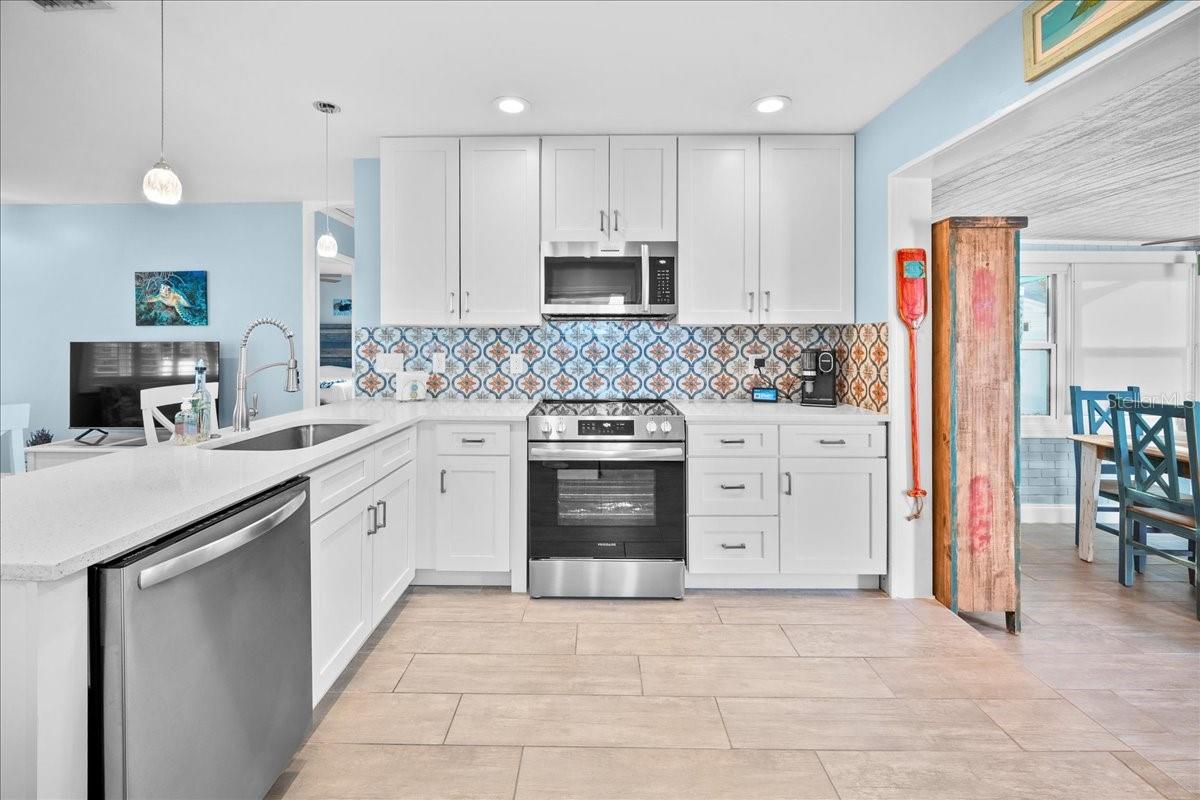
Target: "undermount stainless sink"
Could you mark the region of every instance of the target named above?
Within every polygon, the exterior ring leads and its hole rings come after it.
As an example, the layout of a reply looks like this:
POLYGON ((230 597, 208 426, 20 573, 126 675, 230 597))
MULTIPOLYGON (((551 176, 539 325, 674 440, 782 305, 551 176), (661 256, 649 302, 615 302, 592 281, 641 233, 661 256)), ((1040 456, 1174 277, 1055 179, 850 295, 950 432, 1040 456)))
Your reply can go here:
POLYGON ((268 451, 281 451, 301 449, 315 446, 366 427, 372 423, 311 423, 284 428, 214 446, 213 450, 268 451))

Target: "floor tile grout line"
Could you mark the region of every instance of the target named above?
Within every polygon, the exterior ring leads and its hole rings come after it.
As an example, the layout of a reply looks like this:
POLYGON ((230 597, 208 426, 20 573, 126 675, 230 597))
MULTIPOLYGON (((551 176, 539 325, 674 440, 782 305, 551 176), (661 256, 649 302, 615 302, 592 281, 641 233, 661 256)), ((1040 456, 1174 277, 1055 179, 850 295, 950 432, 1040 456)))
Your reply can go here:
MULTIPOLYGON (((1127 763, 1113 752, 1109 751, 1103 751, 1123 766, 1140 781, 1144 784, 1148 786, 1161 797, 1165 798, 1169 797, 1139 774, 1127 763)), ((1133 752, 1142 757, 1148 763, 1156 769, 1166 778, 1185 791, 1189 791, 1175 780, 1169 775, 1160 769, 1151 761, 1135 751, 1120 751, 1123 752, 1133 752)))
POLYGON ((448 736, 462 701, 463 695, 460 693, 454 710, 451 715, 444 734, 443 735, 441 745, 446 745, 448 740, 448 736))
POLYGON ((842 796, 841 793, 829 772, 828 768, 821 757, 821 750, 813 750, 814 755, 826 776, 829 783, 838 799, 840 800, 842 796))
POLYGON ((519 785, 521 770, 523 766, 524 757, 526 748, 522 744, 520 754, 518 760, 518 768, 513 787, 512 800, 516 800, 517 794, 519 790, 519 785))
POLYGON ((712 696, 712 700, 718 712, 718 716, 721 722, 726 738, 730 750, 738 749, 733 746, 732 742, 732 738, 729 733, 727 725, 721 707, 719 699, 717 696, 712 696))

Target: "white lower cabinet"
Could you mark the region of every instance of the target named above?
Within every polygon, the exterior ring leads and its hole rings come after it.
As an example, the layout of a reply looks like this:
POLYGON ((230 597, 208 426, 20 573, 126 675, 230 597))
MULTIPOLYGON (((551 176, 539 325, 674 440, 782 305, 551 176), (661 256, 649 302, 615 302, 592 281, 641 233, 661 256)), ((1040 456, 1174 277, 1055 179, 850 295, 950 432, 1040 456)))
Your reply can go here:
POLYGON ((438 457, 437 462, 438 486, 435 505, 436 527, 436 569, 443 571, 506 571, 510 569, 510 463, 508 456, 452 455, 438 457))
POLYGON ((779 518, 774 516, 718 516, 714 517, 693 517, 689 519, 689 571, 699 574, 771 574, 779 572, 779 518))
POLYGON ((415 464, 411 461, 382 480, 374 488, 376 530, 370 537, 372 560, 371 603, 372 628, 377 626, 410 584, 415 574, 416 476, 415 464))
POLYGON ((368 489, 312 523, 310 535, 311 557, 313 690, 314 704, 322 697, 368 637, 372 627, 371 578, 371 543, 368 538, 370 494, 368 489))
POLYGON ((808 574, 882 574, 886 572, 886 505, 887 463, 884 458, 782 458, 781 462, 783 490, 779 514, 780 544, 779 564, 781 573, 808 574))

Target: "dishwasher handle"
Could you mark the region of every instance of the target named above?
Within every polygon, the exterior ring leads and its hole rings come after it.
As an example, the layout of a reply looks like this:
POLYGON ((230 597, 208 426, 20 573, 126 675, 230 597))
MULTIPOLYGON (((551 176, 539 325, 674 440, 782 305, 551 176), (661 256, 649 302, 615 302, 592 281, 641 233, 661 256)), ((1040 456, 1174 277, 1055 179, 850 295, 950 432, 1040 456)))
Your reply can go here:
POLYGON ((229 553, 265 535, 288 519, 306 503, 307 491, 302 491, 278 509, 224 537, 145 569, 138 574, 138 587, 144 590, 169 580, 229 553))

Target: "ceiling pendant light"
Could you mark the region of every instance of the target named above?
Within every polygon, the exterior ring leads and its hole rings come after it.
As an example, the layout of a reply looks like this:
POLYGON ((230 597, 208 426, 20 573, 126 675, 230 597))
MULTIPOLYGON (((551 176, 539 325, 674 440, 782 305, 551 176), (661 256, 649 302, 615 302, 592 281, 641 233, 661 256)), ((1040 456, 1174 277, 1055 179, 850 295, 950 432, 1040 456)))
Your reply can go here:
POLYGON ((326 101, 315 101, 313 106, 325 116, 325 231, 319 238, 317 242, 317 252, 319 256, 326 258, 333 258, 339 253, 336 239, 330 234, 329 211, 329 116, 341 112, 340 106, 326 101))
POLYGON ((175 205, 180 202, 182 195, 182 183, 165 159, 165 0, 160 0, 160 158, 145 175, 143 181, 143 192, 147 200, 158 204, 175 205))

